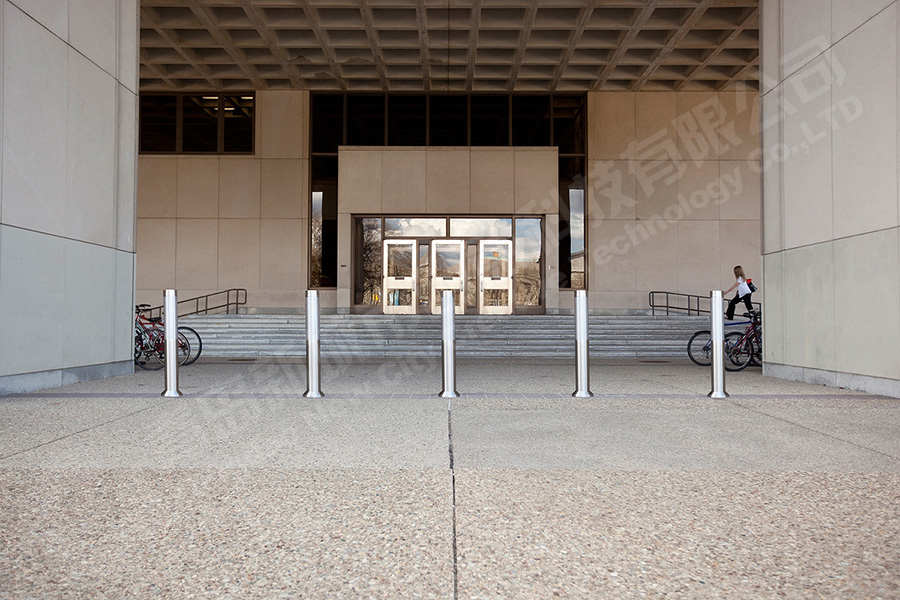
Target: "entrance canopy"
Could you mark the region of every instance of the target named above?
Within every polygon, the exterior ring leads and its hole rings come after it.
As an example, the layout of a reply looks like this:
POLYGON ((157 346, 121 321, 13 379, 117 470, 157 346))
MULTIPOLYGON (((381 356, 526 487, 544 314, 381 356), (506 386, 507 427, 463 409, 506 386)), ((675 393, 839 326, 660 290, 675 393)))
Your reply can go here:
POLYGON ((465 0, 421 2, 406 0, 319 0, 293 3, 282 0, 140 0, 141 91, 276 89, 361 91, 576 92, 611 90, 725 90, 757 86, 759 57, 759 0, 621 0, 598 3, 585 0, 465 0))

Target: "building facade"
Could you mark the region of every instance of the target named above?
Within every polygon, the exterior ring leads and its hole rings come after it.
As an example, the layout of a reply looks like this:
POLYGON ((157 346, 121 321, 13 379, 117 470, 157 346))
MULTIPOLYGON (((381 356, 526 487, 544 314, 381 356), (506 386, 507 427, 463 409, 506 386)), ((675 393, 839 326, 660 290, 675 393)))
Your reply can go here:
POLYGON ((698 294, 729 287, 736 263, 762 282, 767 373, 900 395, 900 195, 898 191, 897 1, 743 1, 599 6, 586 3, 411 8, 402 2, 348 7, 334 1, 290 6, 262 0, 239 6, 148 0, 1 1, 0 150, 0 389, 18 391, 130 371, 133 304, 160 304, 162 289, 175 287, 183 298, 233 287, 246 288, 249 311, 300 312, 306 289, 320 289, 325 309, 336 312, 433 313, 438 289, 457 288, 461 313, 565 313, 572 310, 574 289, 586 289, 595 313, 640 313, 652 289, 698 294))

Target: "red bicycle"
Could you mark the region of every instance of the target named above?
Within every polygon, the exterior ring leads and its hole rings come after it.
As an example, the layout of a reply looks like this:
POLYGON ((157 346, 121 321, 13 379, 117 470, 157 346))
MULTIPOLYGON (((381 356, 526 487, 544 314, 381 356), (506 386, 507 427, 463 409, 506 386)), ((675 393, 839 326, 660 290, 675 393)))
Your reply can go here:
MULTIPOLYGON (((143 310, 150 307, 146 304, 135 306, 135 326, 134 361, 137 366, 147 370, 158 370, 164 367, 166 363, 165 334, 164 324, 161 319, 148 317, 143 314, 143 310)), ((177 337, 177 358, 178 364, 183 365, 189 364, 199 357, 199 349, 192 358, 191 345, 186 334, 180 326, 177 337)), ((194 335, 199 339, 199 335, 191 329, 194 335)))

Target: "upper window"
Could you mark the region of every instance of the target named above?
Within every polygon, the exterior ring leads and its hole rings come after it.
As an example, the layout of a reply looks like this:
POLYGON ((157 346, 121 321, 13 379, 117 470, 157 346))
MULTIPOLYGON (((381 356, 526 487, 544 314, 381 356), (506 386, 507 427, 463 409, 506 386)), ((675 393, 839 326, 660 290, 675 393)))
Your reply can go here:
POLYGON ((255 95, 251 93, 230 95, 212 94, 142 94, 140 100, 140 152, 147 153, 253 154, 255 95))

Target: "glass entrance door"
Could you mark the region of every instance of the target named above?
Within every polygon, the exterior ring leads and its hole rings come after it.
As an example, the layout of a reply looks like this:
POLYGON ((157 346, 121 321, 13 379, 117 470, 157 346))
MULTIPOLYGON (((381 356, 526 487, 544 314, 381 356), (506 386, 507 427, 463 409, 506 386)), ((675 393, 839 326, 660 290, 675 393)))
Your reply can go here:
POLYGON ((385 240, 383 256, 383 314, 416 314, 417 304, 417 249, 415 240, 385 240))
POLYGON ((508 240, 479 240, 479 285, 478 308, 479 314, 512 314, 513 291, 512 268, 512 242, 508 240))
POLYGON ((461 240, 433 240, 432 245, 431 265, 432 269, 431 302, 432 314, 441 314, 441 296, 443 290, 453 290, 456 315, 465 313, 465 242, 461 240))

